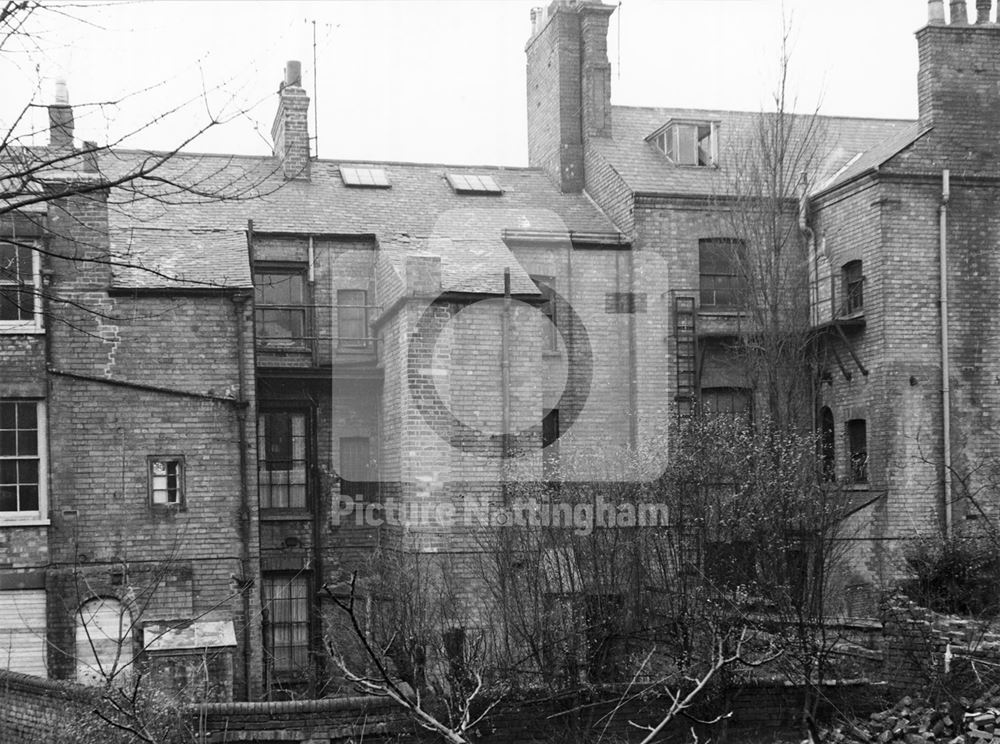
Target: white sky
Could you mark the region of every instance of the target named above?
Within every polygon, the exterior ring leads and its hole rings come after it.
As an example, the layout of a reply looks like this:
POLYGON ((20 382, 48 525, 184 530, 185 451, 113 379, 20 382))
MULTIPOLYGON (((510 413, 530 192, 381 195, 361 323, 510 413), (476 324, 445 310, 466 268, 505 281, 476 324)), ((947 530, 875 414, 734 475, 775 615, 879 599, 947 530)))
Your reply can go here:
MULTIPOLYGON (((31 24, 33 46, 23 52, 5 51, 0 60, 0 125, 9 126, 25 102, 49 103, 55 77, 66 76, 75 110, 77 138, 109 142, 184 104, 158 124, 128 138, 127 146, 169 150, 206 123, 208 110, 234 119, 202 136, 188 150, 268 155, 277 88, 286 59, 302 60, 304 84, 319 112, 319 155, 328 158, 513 165, 526 165, 524 47, 530 31, 530 9, 542 0, 385 0, 362 2, 180 2, 174 2, 72 3, 66 14, 40 13, 31 24), (312 21, 316 23, 318 86, 313 81, 312 21), (87 107, 84 103, 121 101, 117 104, 87 107)), ((777 78, 782 18, 782 0, 625 0, 611 19, 612 100, 614 104, 759 110, 766 105, 777 78)), ((801 109, 832 115, 904 118, 916 117, 916 45, 913 34, 926 20, 926 0, 783 0, 792 28, 791 89, 801 109)), ((39 109, 32 120, 37 128, 48 126, 39 109)))

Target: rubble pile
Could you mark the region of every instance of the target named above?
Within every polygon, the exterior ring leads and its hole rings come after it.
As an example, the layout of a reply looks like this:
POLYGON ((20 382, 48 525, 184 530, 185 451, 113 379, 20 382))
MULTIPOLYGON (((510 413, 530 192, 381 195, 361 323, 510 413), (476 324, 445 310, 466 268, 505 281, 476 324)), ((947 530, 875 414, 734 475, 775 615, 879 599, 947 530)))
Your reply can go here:
POLYGON ((828 742, 862 742, 866 744, 887 744, 892 741, 907 744, 925 744, 929 742, 945 742, 949 744, 1000 744, 1000 683, 976 699, 961 698, 956 702, 943 702, 936 705, 906 696, 890 709, 872 714, 868 719, 841 722, 823 733, 822 740, 828 742))

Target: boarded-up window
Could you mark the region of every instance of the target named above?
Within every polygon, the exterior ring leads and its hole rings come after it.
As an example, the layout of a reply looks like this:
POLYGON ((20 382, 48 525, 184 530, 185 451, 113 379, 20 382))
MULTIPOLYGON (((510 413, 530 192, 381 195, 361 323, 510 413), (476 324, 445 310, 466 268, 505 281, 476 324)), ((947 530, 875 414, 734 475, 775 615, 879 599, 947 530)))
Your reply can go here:
POLYGON ((310 579, 308 575, 264 575, 262 582, 262 600, 264 605, 265 631, 265 640, 268 666, 272 674, 284 677, 305 675, 309 672, 310 590, 310 579))
POLYGON ((76 641, 77 681, 85 684, 100 685, 118 678, 132 667, 132 620, 130 614, 120 601, 110 598, 95 598, 83 604, 78 611, 76 619, 76 641))
POLYGON ((47 678, 46 662, 46 599, 44 590, 40 589, 0 591, 0 668, 47 678))
POLYGON ((267 412, 260 415, 258 424, 259 452, 258 472, 259 476, 260 503, 261 509, 305 508, 307 489, 307 424, 305 412, 267 412))

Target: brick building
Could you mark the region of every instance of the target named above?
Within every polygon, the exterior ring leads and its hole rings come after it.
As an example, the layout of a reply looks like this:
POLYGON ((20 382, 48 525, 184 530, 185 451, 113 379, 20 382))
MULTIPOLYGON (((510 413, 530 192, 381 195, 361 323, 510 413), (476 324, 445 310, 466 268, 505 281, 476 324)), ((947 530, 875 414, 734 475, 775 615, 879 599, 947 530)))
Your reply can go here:
MULTIPOLYGON (((725 164, 753 135, 755 113, 612 106, 606 40, 612 5, 559 0, 534 12, 527 54, 529 168, 319 160, 311 157, 305 92, 297 63, 288 63, 280 89, 270 156, 175 154, 156 171, 161 182, 198 184, 187 192, 122 193, 113 176, 145 153, 104 153, 100 163, 72 151, 72 113, 65 99, 51 107, 53 152, 66 151, 64 167, 46 169, 39 182, 62 196, 4 217, 0 227, 0 634, 10 668, 82 681, 143 651, 172 684, 197 681, 213 695, 255 698, 287 690, 319 692, 323 676, 321 587, 383 546, 460 558, 481 551, 467 527, 505 498, 514 470, 519 481, 622 479, 599 454, 659 435, 677 408, 746 409, 756 396, 725 341, 737 331, 736 274, 723 249, 735 240, 724 191, 725 164), (401 520, 370 508, 379 503, 411 508, 401 520), (448 519, 424 519, 412 508, 444 506, 448 519)), ((955 2, 947 25, 940 0, 931 0, 930 24, 920 31, 920 116, 917 122, 822 117, 824 156, 809 181, 801 240, 812 253, 800 284, 812 293, 811 321, 825 359, 816 418, 833 473, 857 494, 856 524, 864 544, 852 566, 857 584, 872 584, 891 574, 892 545, 975 514, 946 491, 946 457, 961 473, 996 455, 989 431, 999 402, 988 362, 1000 349, 985 329, 996 301, 991 200, 997 187, 991 125, 1000 108, 1000 81, 993 62, 1000 40, 987 3, 977 3, 978 23, 962 23, 965 2, 955 2), (939 307, 942 260, 949 292, 946 343, 942 343, 939 307)))

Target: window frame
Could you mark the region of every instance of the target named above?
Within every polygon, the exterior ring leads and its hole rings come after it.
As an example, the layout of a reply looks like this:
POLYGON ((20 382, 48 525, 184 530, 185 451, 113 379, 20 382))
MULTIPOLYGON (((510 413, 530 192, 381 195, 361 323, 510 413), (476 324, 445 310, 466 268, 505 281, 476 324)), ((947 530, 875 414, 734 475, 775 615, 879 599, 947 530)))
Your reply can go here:
POLYGON ((864 311, 864 277, 862 260, 858 259, 845 263, 842 267, 842 271, 844 298, 843 307, 846 315, 853 315, 864 311))
POLYGON ((718 140, 719 122, 700 120, 672 120, 649 138, 657 149, 675 166, 701 168, 718 167, 719 157, 718 140), (685 159, 681 159, 682 142, 681 131, 694 129, 690 142, 691 150, 685 159), (704 138, 700 134, 702 129, 707 129, 708 148, 703 148, 700 144, 704 138))
POLYGON ((360 499, 362 503, 378 503, 378 479, 374 477, 373 459, 371 450, 372 440, 371 436, 340 436, 338 440, 338 458, 340 482, 340 496, 349 496, 356 501, 360 499), (345 477, 345 444, 365 441, 365 449, 367 453, 366 461, 364 466, 366 478, 362 480, 351 479, 345 477))
POLYGON ((835 419, 832 409, 828 406, 822 406, 818 414, 819 426, 818 444, 820 465, 820 475, 823 482, 836 483, 836 448, 835 419))
POLYGON ((271 351, 309 351, 313 324, 310 287, 308 280, 308 264, 297 262, 256 262, 253 267, 254 299, 254 320, 256 347, 271 351), (301 283, 301 300, 299 304, 291 303, 282 303, 270 304, 262 302, 261 296, 263 284, 258 281, 258 277, 263 275, 270 276, 299 276, 301 283), (296 313, 301 319, 301 336, 273 337, 264 334, 265 324, 261 316, 267 312, 296 313))
POLYGON ((310 511, 312 507, 312 488, 313 484, 312 469, 315 463, 314 423, 312 409, 305 405, 295 406, 288 406, 259 408, 257 416, 257 442, 258 506, 263 516, 278 514, 299 514, 310 511), (267 443, 268 429, 263 417, 281 415, 290 417, 301 416, 303 420, 302 448, 302 458, 295 458, 294 437, 294 424, 291 430, 291 467, 287 469, 268 467, 269 463, 284 462, 286 460, 272 460, 267 457, 268 447, 267 443), (264 473, 282 472, 295 473, 295 465, 301 459, 303 483, 292 483, 290 474, 288 483, 271 483, 271 476, 264 478, 264 473), (288 486, 287 504, 275 506, 271 497, 265 505, 265 493, 269 494, 272 486, 288 486), (293 505, 291 495, 291 486, 303 485, 302 503, 293 505))
POLYGON ((868 441, 867 420, 863 418, 853 418, 845 422, 844 432, 848 442, 847 452, 848 458, 848 479, 851 484, 862 486, 870 483, 870 458, 868 448, 868 441), (856 447, 859 443, 859 432, 862 436, 860 443, 862 447, 856 447))
MULTIPOLYGON (((147 455, 147 497, 150 508, 157 510, 177 510, 184 511, 187 507, 187 496, 186 479, 187 469, 184 455, 173 454, 147 455), (174 489, 177 493, 176 501, 156 502, 155 494, 159 489, 155 488, 153 480, 157 477, 153 471, 156 462, 163 462, 168 464, 168 472, 165 477, 170 478, 169 471, 169 464, 174 463, 177 467, 177 471, 174 475, 176 485, 174 489)), ((167 491, 169 496, 170 489, 168 486, 167 491)))
POLYGON ((548 321, 544 326, 542 347, 542 351, 547 353, 558 352, 561 333, 558 326, 559 314, 556 296, 555 277, 547 275, 530 275, 531 279, 542 296, 543 303, 539 306, 539 310, 548 321))
POLYGON ((0 455, 0 460, 13 460, 32 459, 37 461, 38 478, 37 487, 37 510, 0 511, 0 526, 44 526, 49 524, 48 513, 48 442, 46 401, 32 398, 13 397, 0 399, 0 403, 31 403, 35 404, 36 429, 36 454, 30 458, 17 455, 0 455))
POLYGON ((753 389, 748 387, 733 385, 725 385, 721 386, 707 386, 699 389, 698 396, 699 406, 703 414, 714 416, 727 416, 733 418, 741 418, 745 417, 752 420, 754 399, 753 389), (711 408, 707 405, 706 397, 714 397, 718 401, 722 394, 727 394, 730 405, 740 395, 745 396, 746 407, 741 410, 735 410, 732 405, 727 406, 727 410, 721 410, 717 408, 711 408))
MULTIPOLYGON (((364 350, 370 348, 372 341, 369 335, 369 313, 368 290, 363 288, 351 288, 345 287, 336 289, 337 327, 337 350, 364 350), (345 316, 347 310, 360 310, 360 320, 363 336, 357 337, 344 335, 345 316), (361 293, 361 304, 349 304, 341 300, 342 296, 349 293, 361 293)), ((353 317, 349 322, 358 322, 353 317)))
MULTIPOLYGON (((42 276, 41 255, 34 240, 25 241, 14 237, 0 237, 0 243, 11 245, 15 246, 15 258, 18 254, 18 249, 25 249, 29 251, 31 256, 31 275, 30 290, 32 294, 33 306, 30 318, 11 320, 0 320, 0 334, 21 334, 44 333, 44 315, 42 305, 42 276)), ((28 283, 23 280, 19 269, 17 281, 4 281, 0 274, 0 287, 29 287, 28 283)), ((25 291, 22 289, 13 291, 25 291)))
MULTIPOLYGON (((263 633, 264 661, 269 683, 274 682, 298 681, 308 677, 312 670, 313 638, 313 619, 315 604, 312 574, 306 571, 290 572, 276 572, 268 571, 261 574, 261 598, 263 617, 263 633), (277 669, 275 665, 274 641, 276 625, 272 606, 275 601, 273 587, 277 584, 285 584, 290 588, 297 580, 304 584, 304 597, 296 597, 292 600, 305 600, 305 619, 281 624, 292 628, 305 626, 305 660, 301 668, 296 668, 294 652, 290 654, 291 662, 288 668, 277 669)), ((295 649, 304 647, 293 643, 282 648, 295 649)))
POLYGON ((698 274, 699 278, 698 297, 699 309, 709 308, 730 312, 739 311, 743 306, 743 300, 748 290, 748 283, 736 257, 739 253, 747 251, 745 242, 737 238, 703 238, 698 240, 698 274), (706 261, 705 254, 710 247, 718 248, 724 245, 728 246, 729 258, 727 262, 729 271, 724 272, 717 270, 707 272, 706 261), (729 302, 719 302, 719 294, 731 296, 729 302), (705 302, 706 292, 712 292, 712 302, 705 302), (726 279, 722 284, 727 286, 719 286, 715 280, 726 279), (712 286, 706 286, 706 279, 713 279, 712 286))

